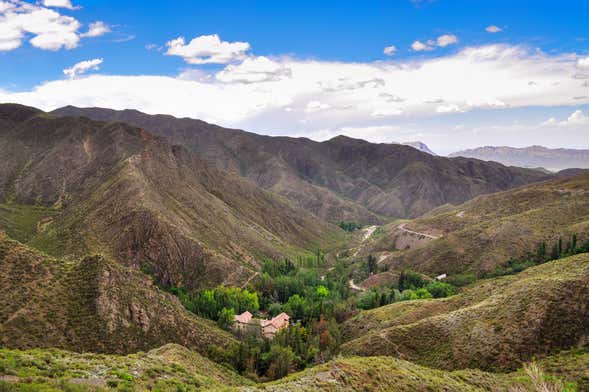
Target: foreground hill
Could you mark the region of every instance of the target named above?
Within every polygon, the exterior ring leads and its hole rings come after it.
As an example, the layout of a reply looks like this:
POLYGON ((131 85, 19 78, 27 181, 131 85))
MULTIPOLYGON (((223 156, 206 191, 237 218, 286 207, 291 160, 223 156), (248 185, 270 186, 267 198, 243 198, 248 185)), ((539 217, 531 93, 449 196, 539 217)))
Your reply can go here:
POLYGON ((565 148, 551 149, 540 146, 533 146, 522 148, 486 146, 457 152, 450 154, 450 157, 463 157, 474 158, 489 161, 494 161, 513 166, 535 168, 543 168, 554 171, 558 171, 569 168, 589 168, 589 150, 573 149, 563 149, 565 148))
POLYGON ((565 247, 573 234, 577 234, 579 243, 588 239, 589 225, 589 173, 574 177, 552 180, 490 195, 481 196, 459 206, 446 206, 413 221, 394 223, 382 229, 383 234, 364 249, 364 253, 382 253, 381 265, 394 269, 409 268, 432 274, 456 274, 471 272, 478 275, 492 271, 512 258, 525 258, 537 251, 538 243, 547 242, 547 254, 560 237, 565 247))
MULTIPOLYGON (((91 253, 103 253, 132 266, 144 268, 154 275, 160 284, 184 286, 190 289, 218 283, 242 284, 253 275, 261 258, 291 256, 322 248, 342 237, 341 230, 318 220, 313 215, 291 205, 286 199, 259 188, 249 181, 216 169, 181 147, 173 146, 141 129, 121 123, 104 123, 82 118, 52 116, 32 108, 15 105, 0 105, 0 159, 8 164, 0 166, 0 200, 11 205, 36 205, 45 207, 53 212, 42 224, 36 225, 28 243, 56 256, 72 255, 78 257, 91 253)), ((12 224, 5 221, 4 230, 12 224)))
MULTIPOLYGON (((496 374, 475 370, 449 372, 431 369, 390 357, 358 357, 340 358, 272 383, 255 384, 181 346, 167 345, 149 352, 122 356, 110 355, 78 354, 57 350, 30 350, 24 351, 0 349, 0 389, 9 390, 86 390, 107 389, 130 390, 253 391, 257 390, 272 391, 381 391, 385 390, 404 391, 465 391, 480 392, 487 391, 500 392, 533 390, 529 377, 522 371, 506 374, 496 374)), ((554 376, 564 380, 567 390, 585 390, 589 385, 589 354, 581 352, 566 352, 543 360, 538 363, 554 384, 554 376)))
POLYGON ((7 295, 0 296, 0 346, 15 348, 55 347, 77 351, 86 351, 112 353, 128 353, 160 346, 166 343, 177 342, 205 354, 210 346, 226 346, 235 340, 231 335, 217 328, 214 323, 197 317, 186 311, 176 297, 158 290, 144 274, 127 268, 99 256, 89 256, 77 261, 65 261, 47 256, 31 250, 0 232, 0 290, 7 295))
POLYGON ((121 121, 138 126, 190 149, 222 169, 229 170, 254 181, 260 186, 285 196, 295 203, 318 216, 331 221, 354 220, 370 223, 380 222, 382 217, 416 217, 446 203, 459 204, 478 195, 504 190, 539 180, 546 174, 534 170, 506 167, 500 164, 464 158, 451 159, 433 156, 411 147, 395 144, 376 144, 341 136, 321 143, 302 138, 272 137, 224 128, 193 119, 179 119, 165 115, 150 115, 132 110, 117 111, 97 108, 84 109, 69 106, 53 111, 55 115, 84 116, 103 121, 121 121))
POLYGON ((456 369, 475 368, 491 370, 496 369, 514 369, 523 361, 559 350, 577 347, 589 347, 589 254, 581 254, 530 268, 516 275, 482 281, 466 288, 462 293, 449 298, 400 302, 360 313, 344 323, 343 334, 347 342, 342 347, 343 353, 370 356, 375 355, 392 355, 424 365, 444 369, 456 369))

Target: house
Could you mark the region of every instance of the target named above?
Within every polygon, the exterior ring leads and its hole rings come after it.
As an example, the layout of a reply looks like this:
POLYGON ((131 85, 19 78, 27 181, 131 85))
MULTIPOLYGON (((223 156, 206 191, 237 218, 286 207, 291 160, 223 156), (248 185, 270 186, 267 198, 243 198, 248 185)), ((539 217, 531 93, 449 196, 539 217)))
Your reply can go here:
POLYGON ((246 311, 241 314, 234 316, 233 329, 239 333, 252 333, 259 334, 266 338, 271 339, 275 336, 276 333, 282 329, 287 328, 289 325, 290 316, 284 312, 271 319, 260 319, 254 318, 250 312, 246 311))
POLYGON ((285 313, 283 312, 275 317, 269 320, 261 320, 260 325, 261 323, 262 334, 265 338, 272 339, 276 333, 280 330, 289 326, 289 321, 290 317, 285 313))
POLYGON ((233 324, 234 329, 238 330, 239 331, 244 331, 248 330, 252 322, 253 315, 248 311, 246 311, 242 313, 242 314, 234 316, 234 326, 233 324))

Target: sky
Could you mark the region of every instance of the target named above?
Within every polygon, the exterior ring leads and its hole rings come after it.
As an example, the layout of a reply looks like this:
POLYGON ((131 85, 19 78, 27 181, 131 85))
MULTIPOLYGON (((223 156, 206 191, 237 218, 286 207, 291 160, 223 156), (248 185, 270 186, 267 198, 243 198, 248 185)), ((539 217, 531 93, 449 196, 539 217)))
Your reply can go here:
POLYGON ((49 111, 66 105, 108 107, 197 118, 224 126, 265 134, 304 137, 322 141, 340 134, 381 143, 421 141, 440 154, 486 145, 530 146, 589 148, 589 1, 447 0, 330 1, 228 1, 0 0, 0 102, 17 102, 49 111))

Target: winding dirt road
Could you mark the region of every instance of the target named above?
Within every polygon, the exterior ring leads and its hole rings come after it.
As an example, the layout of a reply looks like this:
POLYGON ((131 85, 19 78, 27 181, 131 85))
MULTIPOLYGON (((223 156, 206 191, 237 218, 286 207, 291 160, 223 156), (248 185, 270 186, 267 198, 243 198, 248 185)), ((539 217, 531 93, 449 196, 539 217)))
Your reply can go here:
POLYGON ((400 230, 411 234, 418 235, 428 238, 432 239, 436 239, 440 238, 440 236, 436 236, 424 233, 413 231, 405 228, 405 223, 402 224, 397 227, 400 229, 400 230))

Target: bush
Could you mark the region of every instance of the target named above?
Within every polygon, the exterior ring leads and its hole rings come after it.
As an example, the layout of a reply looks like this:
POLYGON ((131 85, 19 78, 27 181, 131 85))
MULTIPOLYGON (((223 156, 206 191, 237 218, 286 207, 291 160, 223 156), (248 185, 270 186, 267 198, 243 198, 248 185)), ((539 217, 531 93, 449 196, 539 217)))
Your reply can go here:
POLYGON ((434 281, 426 285, 425 289, 435 298, 442 298, 450 296, 455 294, 456 292, 455 288, 451 284, 443 282, 438 281, 434 281))
POLYGON ((416 293, 412 290, 410 289, 406 289, 401 292, 401 299, 402 301, 409 300, 413 300, 418 299, 418 297, 416 293))
POLYGON ((432 294, 425 288, 420 288, 415 291, 415 295, 416 295, 418 299, 425 299, 432 298, 432 294))

